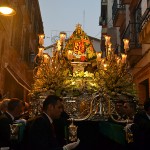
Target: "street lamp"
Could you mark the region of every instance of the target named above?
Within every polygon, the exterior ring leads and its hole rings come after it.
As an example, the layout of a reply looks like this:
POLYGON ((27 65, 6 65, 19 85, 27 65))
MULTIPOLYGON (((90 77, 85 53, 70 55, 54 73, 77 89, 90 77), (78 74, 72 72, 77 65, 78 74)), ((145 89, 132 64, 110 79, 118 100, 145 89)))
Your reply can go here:
POLYGON ((10 2, 9 4, 6 0, 2 0, 0 3, 0 15, 7 16, 12 16, 16 14, 15 8, 14 10, 13 8, 10 4, 10 2))

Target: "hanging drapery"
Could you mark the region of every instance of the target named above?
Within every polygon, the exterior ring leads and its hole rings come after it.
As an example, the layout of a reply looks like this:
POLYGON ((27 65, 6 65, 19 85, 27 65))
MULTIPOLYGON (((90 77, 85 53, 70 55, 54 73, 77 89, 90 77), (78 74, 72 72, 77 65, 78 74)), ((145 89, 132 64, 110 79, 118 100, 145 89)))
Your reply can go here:
POLYGON ((5 66, 6 69, 9 73, 14 79, 18 84, 28 91, 30 91, 31 87, 17 74, 7 63, 5 66))

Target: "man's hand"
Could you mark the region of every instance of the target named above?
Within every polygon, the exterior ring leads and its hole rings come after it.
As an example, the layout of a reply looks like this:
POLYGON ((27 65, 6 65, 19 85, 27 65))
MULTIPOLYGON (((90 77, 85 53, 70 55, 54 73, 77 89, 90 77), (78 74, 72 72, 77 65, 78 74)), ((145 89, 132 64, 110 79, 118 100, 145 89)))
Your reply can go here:
POLYGON ((63 150, 71 150, 75 148, 79 145, 80 141, 79 139, 75 142, 73 142, 68 144, 64 146, 63 145, 63 150))
POLYGON ((132 123, 128 124, 124 127, 124 129, 126 132, 131 130, 131 126, 134 124, 132 123))

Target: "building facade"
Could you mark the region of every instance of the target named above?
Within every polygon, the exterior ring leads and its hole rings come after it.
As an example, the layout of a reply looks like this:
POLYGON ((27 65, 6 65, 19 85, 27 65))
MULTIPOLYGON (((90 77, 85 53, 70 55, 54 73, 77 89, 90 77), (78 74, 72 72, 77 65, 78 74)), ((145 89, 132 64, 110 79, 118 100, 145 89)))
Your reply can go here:
POLYGON ((139 103, 143 104, 144 101, 150 97, 150 43, 150 0, 102 0, 101 3, 101 15, 99 23, 102 27, 102 34, 108 34, 114 37, 115 37, 115 39, 112 43, 115 45, 119 45, 119 48, 122 52, 123 48, 123 39, 128 39, 129 41, 129 49, 127 52, 127 57, 133 77, 134 83, 135 83, 138 94, 139 99, 139 103))
POLYGON ((0 16, 0 81, 1 79, 0 86, 0 91, 4 98, 5 97, 9 97, 7 98, 16 97, 22 99, 27 99, 28 92, 30 91, 33 78, 32 71, 32 70, 34 66, 34 57, 38 50, 38 34, 43 33, 43 24, 38 0, 30 1, 32 0, 18 0, 10 1, 12 0, 7 0, 8 3, 15 8, 16 12, 16 15, 12 16, 0 16))

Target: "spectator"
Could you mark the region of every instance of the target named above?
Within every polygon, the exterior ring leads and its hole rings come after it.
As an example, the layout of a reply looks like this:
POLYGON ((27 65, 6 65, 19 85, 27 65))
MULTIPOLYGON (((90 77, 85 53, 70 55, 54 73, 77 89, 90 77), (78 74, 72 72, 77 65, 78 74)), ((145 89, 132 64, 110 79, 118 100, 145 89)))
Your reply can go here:
POLYGON ((122 100, 117 100, 119 101, 115 102, 115 112, 111 114, 111 116, 107 119, 110 121, 120 124, 124 125, 125 124, 126 116, 124 108, 124 101, 122 100))
POLYGON ((61 147, 62 146, 64 145, 67 144, 68 140, 68 133, 69 135, 68 131, 69 133, 68 128, 69 127, 68 122, 69 116, 64 110, 63 108, 63 112, 62 112, 60 117, 56 119, 52 120, 54 121, 54 125, 56 134, 57 140, 61 147))
POLYGON ((73 149, 79 144, 79 140, 76 142, 71 143, 66 145, 62 147, 59 147, 59 144, 56 137, 57 136, 55 132, 53 124, 53 120, 59 118, 63 110, 62 99, 54 95, 49 95, 45 100, 43 103, 43 113, 39 116, 32 120, 27 122, 26 135, 26 139, 28 139, 27 144, 28 145, 27 149, 30 150, 36 149, 37 150, 42 150, 40 149, 49 150, 69 150, 73 149))
POLYGON ((0 108, 1 114, 5 113, 7 110, 8 102, 11 100, 9 99, 4 99, 1 101, 0 108))
POLYGON ((7 147, 11 147, 9 148, 15 150, 15 146, 14 148, 13 145, 11 141, 11 126, 9 125, 12 125, 15 117, 18 117, 22 112, 22 101, 16 98, 11 98, 13 99, 10 99, 8 103, 6 112, 2 115, 0 117, 0 147, 2 148, 7 147))
POLYGON ((133 122, 134 116, 136 112, 136 103, 131 101, 129 102, 125 102, 124 104, 124 108, 125 114, 128 120, 128 122, 133 122))
POLYGON ((145 148, 149 147, 150 133, 150 100, 146 100, 144 104, 144 111, 136 113, 135 117, 134 118, 134 123, 131 128, 132 128, 134 136, 134 140, 136 147, 136 149, 147 149, 145 148))

